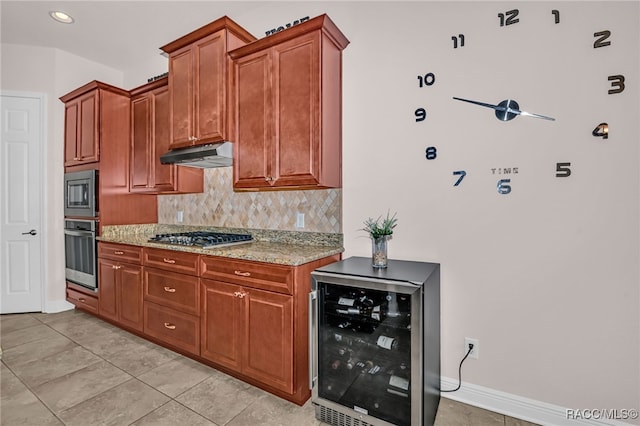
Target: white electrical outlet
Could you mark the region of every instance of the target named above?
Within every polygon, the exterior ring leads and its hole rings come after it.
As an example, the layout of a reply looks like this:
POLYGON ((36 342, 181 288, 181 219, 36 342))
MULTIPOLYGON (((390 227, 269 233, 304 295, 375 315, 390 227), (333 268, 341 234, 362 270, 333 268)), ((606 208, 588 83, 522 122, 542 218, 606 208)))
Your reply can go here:
POLYGON ((183 211, 177 211, 176 219, 178 223, 182 223, 183 221, 183 211))
POLYGON ((298 212, 296 214, 296 222, 295 227, 298 228, 304 228, 305 226, 304 221, 304 217, 305 217, 304 213, 298 212))
POLYGON ((465 337, 464 342, 464 353, 462 354, 466 355, 469 349, 469 344, 473 344, 473 348, 469 354, 469 358, 479 359, 479 341, 478 339, 465 337))

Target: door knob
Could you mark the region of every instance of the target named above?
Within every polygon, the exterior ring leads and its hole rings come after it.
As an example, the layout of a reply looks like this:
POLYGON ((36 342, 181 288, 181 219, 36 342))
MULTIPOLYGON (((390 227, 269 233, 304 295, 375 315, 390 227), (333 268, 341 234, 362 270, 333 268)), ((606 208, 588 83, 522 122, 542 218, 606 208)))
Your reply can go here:
POLYGON ((30 235, 34 236, 37 235, 37 231, 35 229, 31 229, 29 232, 25 232, 21 234, 24 235, 30 235))

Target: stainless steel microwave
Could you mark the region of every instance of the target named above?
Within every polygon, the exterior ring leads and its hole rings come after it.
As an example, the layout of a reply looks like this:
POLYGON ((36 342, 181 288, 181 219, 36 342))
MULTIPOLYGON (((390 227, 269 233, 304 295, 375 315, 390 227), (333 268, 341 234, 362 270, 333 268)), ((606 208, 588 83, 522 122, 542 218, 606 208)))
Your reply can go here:
POLYGON ((65 173, 64 178, 64 213, 65 217, 89 217, 93 218, 98 216, 98 170, 86 170, 82 171, 65 173))

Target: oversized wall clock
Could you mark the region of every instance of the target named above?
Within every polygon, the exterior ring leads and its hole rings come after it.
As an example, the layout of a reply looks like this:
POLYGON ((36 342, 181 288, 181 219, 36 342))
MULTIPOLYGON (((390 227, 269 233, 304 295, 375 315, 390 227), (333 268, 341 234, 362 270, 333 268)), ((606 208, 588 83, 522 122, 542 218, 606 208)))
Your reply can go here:
MULTIPOLYGON (((471 190, 506 197, 535 195, 540 191, 572 191, 570 181, 578 180, 587 187, 612 178, 607 170, 629 143, 638 143, 631 139, 636 120, 629 115, 638 99, 637 63, 637 32, 634 28, 634 18, 638 12, 638 4, 627 2, 583 2, 499 2, 461 3, 444 9, 425 26, 422 50, 425 55, 411 76, 415 87, 415 103, 409 113, 424 138, 419 148, 430 177, 459 191, 471 190)), ((616 167, 620 172, 617 179, 624 179, 624 168, 633 166, 622 161, 616 167)))

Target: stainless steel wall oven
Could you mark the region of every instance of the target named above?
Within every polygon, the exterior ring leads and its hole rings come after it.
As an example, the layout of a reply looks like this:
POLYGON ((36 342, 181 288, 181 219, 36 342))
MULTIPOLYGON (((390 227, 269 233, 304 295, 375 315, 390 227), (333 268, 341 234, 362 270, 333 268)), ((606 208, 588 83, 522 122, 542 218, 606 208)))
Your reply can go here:
POLYGON ((66 219, 64 228, 65 240, 65 274, 66 280, 90 289, 96 291, 98 286, 97 275, 97 254, 96 231, 96 220, 76 220, 66 219))

